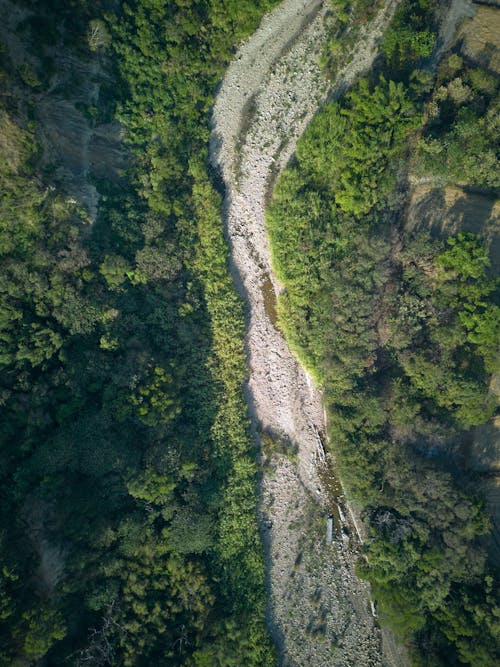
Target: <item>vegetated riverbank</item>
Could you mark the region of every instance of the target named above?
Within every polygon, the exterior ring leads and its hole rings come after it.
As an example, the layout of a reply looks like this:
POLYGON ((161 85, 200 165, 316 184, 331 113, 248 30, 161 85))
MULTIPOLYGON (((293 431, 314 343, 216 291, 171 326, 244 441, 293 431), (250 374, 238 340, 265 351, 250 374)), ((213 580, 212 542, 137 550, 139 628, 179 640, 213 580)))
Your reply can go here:
POLYGON ((488 249, 481 238, 460 234, 446 243, 423 228, 408 230, 405 219, 408 168, 443 178, 443 182, 482 189, 489 195, 499 185, 497 155, 498 79, 490 70, 488 49, 479 64, 465 60, 456 46, 432 72, 440 45, 440 6, 404 1, 382 43, 383 57, 373 72, 336 103, 329 103, 318 113, 297 145, 295 159, 277 182, 268 218, 274 265, 286 288, 278 302, 278 319, 294 349, 324 389, 332 445, 348 493, 362 504, 367 536, 357 572, 371 583, 381 620, 407 642, 417 665, 496 664, 499 658, 498 599, 494 568, 487 562, 488 522, 473 478, 463 470, 460 454, 475 425, 487 422, 495 411, 495 397, 489 386, 490 375, 498 369, 499 316, 497 282, 492 274, 488 249))
MULTIPOLYGON (((247 398, 256 429, 277 452, 270 452, 262 484, 262 522, 266 535, 270 597, 269 618, 285 665, 378 665, 382 662, 379 632, 372 616, 367 587, 354 576, 353 567, 359 553, 352 519, 344 518, 345 533, 338 531, 333 547, 325 547, 326 514, 335 512, 320 473, 324 459, 325 424, 321 396, 289 350, 273 319, 274 295, 282 289, 272 272, 264 216, 269 190, 277 174, 287 163, 303 130, 331 89, 317 63, 326 37, 324 18, 328 5, 304 0, 287 0, 263 20, 257 32, 241 47, 225 76, 214 106, 211 151, 212 162, 220 169, 226 186, 225 219, 235 279, 248 304, 247 348, 250 370, 247 398), (295 451, 293 461, 278 452, 295 451)), ((376 46, 398 2, 386 2, 361 32, 350 62, 338 75, 335 86, 343 90, 361 72, 369 68, 376 51, 376 46)))

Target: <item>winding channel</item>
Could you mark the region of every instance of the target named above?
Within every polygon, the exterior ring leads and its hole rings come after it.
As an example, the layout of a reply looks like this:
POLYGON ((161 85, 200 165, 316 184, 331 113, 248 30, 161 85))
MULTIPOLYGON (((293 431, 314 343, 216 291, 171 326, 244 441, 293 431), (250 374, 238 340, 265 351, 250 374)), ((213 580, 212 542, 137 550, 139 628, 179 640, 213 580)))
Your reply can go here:
MULTIPOLYGON (((282 666, 355 667, 382 665, 381 635, 371 613, 368 588, 355 577, 353 569, 359 544, 338 531, 333 545, 324 545, 325 515, 334 512, 322 471, 326 425, 320 393, 290 351, 275 322, 275 299, 283 289, 273 274, 265 222, 265 206, 277 174, 286 166, 304 129, 328 95, 340 94, 361 72, 369 68, 375 55, 377 43, 399 0, 387 0, 360 37, 349 64, 340 73, 333 89, 328 86, 316 62, 327 36, 324 23, 329 3, 318 0, 284 0, 273 12, 264 17, 258 30, 242 45, 226 73, 214 104, 210 150, 211 163, 219 170, 225 185, 224 220, 230 249, 232 274, 248 308, 247 352, 250 374, 245 391, 255 430, 285 440, 297 450, 296 460, 281 459, 264 478, 261 491, 261 520, 267 552, 267 576, 269 592, 268 621, 280 652, 282 666)), ((397 664, 385 658, 384 664, 397 664)), ((345 526, 353 526, 353 517, 345 526)))

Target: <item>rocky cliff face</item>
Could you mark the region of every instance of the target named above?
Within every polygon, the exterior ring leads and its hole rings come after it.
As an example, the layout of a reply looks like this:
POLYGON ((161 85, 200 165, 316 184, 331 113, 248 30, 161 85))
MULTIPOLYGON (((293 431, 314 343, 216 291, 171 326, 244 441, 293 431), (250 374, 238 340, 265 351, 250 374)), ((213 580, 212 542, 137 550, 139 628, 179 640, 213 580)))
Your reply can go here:
POLYGON ((0 13, 7 18, 0 26, 0 39, 4 64, 7 70, 16 72, 14 88, 7 91, 16 117, 28 116, 35 124, 35 130, 40 149, 37 168, 50 175, 51 182, 84 207, 89 222, 95 222, 99 197, 99 181, 104 178, 117 180, 127 165, 127 153, 123 143, 123 134, 119 124, 112 119, 112 108, 116 94, 113 88, 113 76, 110 63, 103 52, 90 50, 86 37, 86 25, 71 25, 71 31, 65 28, 71 16, 49 17, 37 12, 36 8, 22 8, 8 0, 0 0, 0 13))

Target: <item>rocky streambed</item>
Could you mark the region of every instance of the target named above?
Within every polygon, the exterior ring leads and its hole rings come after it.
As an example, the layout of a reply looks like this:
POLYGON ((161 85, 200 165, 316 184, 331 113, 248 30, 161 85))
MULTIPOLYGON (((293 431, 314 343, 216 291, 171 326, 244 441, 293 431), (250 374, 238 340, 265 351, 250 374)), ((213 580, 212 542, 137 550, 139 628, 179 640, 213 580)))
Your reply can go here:
POLYGON ((353 574, 359 548, 354 517, 349 518, 337 481, 333 479, 325 455, 325 417, 320 393, 290 351, 276 324, 275 299, 283 288, 273 275, 265 221, 265 208, 276 177, 287 164, 305 127, 327 96, 337 94, 372 64, 379 40, 398 2, 387 0, 375 18, 362 31, 349 64, 339 73, 333 86, 325 80, 318 65, 318 56, 327 37, 324 19, 330 5, 319 0, 284 0, 274 11, 265 17, 255 34, 241 46, 226 73, 214 105, 210 154, 225 183, 224 219, 230 248, 232 274, 248 307, 247 351, 250 375, 245 392, 256 432, 285 443, 294 456, 275 453, 268 456, 261 489, 261 521, 267 552, 267 578, 269 590, 268 620, 284 666, 355 667, 395 664, 389 656, 383 657, 381 634, 372 613, 368 587, 353 574), (335 536, 332 545, 326 545, 326 516, 335 515, 335 536))

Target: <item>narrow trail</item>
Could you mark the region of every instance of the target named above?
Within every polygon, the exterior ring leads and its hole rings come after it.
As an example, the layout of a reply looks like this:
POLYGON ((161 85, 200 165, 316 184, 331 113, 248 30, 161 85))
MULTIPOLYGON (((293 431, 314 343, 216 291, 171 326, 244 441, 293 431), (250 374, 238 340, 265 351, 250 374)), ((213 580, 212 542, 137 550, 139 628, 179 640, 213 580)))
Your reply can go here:
POLYGON ((262 480, 260 517, 267 551, 267 578, 269 590, 268 622, 280 651, 282 667, 365 667, 398 664, 387 656, 382 659, 381 634, 371 612, 368 587, 353 574, 359 546, 352 523, 346 520, 344 525, 351 538, 338 530, 333 545, 325 545, 325 516, 335 511, 323 476, 325 419, 320 393, 290 351, 274 322, 275 297, 283 289, 272 273, 269 244, 265 226, 266 201, 277 174, 286 166, 304 129, 327 96, 339 94, 370 66, 375 56, 377 44, 399 1, 387 0, 359 38, 350 62, 339 74, 332 90, 323 77, 316 62, 326 37, 324 19, 329 4, 320 0, 284 0, 273 12, 267 15, 254 35, 242 45, 226 73, 214 105, 210 151, 211 162, 220 172, 226 187, 224 212, 233 276, 248 306, 248 331, 246 341, 250 373, 246 394, 255 429, 288 441, 297 451, 297 461, 277 457, 262 480))

